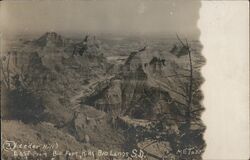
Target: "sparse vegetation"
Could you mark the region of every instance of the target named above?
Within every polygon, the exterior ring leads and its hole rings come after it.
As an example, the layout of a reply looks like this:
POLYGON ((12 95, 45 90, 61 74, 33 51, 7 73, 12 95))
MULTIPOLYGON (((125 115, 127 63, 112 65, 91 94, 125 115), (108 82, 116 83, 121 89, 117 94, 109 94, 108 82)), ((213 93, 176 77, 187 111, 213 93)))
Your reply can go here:
POLYGON ((12 56, 11 52, 1 59, 1 84, 4 89, 4 102, 1 108, 4 128, 3 137, 7 139, 13 138, 19 141, 32 141, 43 143, 58 141, 62 146, 61 150, 66 150, 75 145, 74 151, 84 148, 110 150, 132 153, 133 149, 141 149, 149 159, 173 158, 177 159, 186 158, 200 159, 205 145, 202 135, 205 129, 200 119, 200 114, 203 109, 200 103, 202 95, 199 89, 202 80, 199 70, 204 61, 197 48, 197 43, 183 43, 181 39, 177 40, 186 51, 180 50, 181 55, 173 54, 171 50, 172 41, 166 40, 148 39, 149 43, 134 47, 135 43, 125 38, 117 42, 107 38, 100 41, 97 36, 87 35, 84 40, 69 39, 54 33, 48 32, 36 40, 23 44, 25 46, 12 56), (181 152, 185 149, 194 147, 201 152, 190 156, 181 152), (13 134, 8 135, 13 130, 9 127, 13 124, 22 130, 13 134), (23 137, 25 130, 32 132, 31 137, 23 137), (68 143, 64 143, 63 136, 68 143))

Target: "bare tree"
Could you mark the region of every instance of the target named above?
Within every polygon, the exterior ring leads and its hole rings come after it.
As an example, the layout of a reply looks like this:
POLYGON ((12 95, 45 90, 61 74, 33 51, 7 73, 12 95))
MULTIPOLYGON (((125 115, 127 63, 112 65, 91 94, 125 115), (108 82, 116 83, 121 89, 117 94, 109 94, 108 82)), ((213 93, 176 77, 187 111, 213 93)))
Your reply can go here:
POLYGON ((182 40, 179 37, 177 33, 177 37, 178 39, 182 45, 182 47, 186 49, 189 59, 190 72, 189 81, 188 95, 187 110, 186 114, 187 122, 191 123, 190 122, 191 116, 192 100, 193 95, 192 91, 193 87, 193 67, 191 54, 190 47, 186 38, 186 44, 184 44, 182 40))

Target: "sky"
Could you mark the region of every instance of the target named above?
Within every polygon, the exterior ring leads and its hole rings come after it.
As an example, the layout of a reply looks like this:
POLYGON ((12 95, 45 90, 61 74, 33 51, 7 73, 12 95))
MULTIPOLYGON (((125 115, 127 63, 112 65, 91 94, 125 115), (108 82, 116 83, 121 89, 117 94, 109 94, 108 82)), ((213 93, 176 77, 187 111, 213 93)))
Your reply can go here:
POLYGON ((40 33, 48 31, 51 31, 77 34, 82 32, 97 33, 106 33, 143 34, 147 34, 151 35, 156 34, 174 34, 176 33, 199 36, 199 31, 197 27, 197 23, 199 16, 200 1, 196 0, 114 0, 60 0, 51 1, 47 0, 35 0, 23 1, 12 0, 1 2, 0 11, 0 28, 3 33, 40 33))

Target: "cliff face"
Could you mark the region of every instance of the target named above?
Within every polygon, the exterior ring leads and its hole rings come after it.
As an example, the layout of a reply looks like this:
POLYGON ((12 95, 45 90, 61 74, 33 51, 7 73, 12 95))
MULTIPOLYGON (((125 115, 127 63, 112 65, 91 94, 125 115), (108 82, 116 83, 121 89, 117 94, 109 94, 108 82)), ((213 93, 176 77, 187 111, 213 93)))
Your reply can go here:
MULTIPOLYGON (((70 119, 72 112, 70 109, 71 105, 68 99, 84 89, 85 85, 94 81, 105 74, 105 69, 108 65, 105 58, 99 51, 94 52, 95 46, 89 43, 89 50, 87 54, 82 56, 70 56, 72 52, 65 52, 59 47, 64 47, 64 38, 58 34, 53 32, 47 32, 39 38, 31 43, 27 44, 29 49, 25 51, 12 53, 10 55, 10 60, 11 64, 10 71, 10 79, 11 87, 16 92, 13 92, 15 99, 22 98, 22 93, 18 91, 19 87, 23 89, 19 91, 27 91, 27 95, 31 95, 38 98, 37 102, 41 103, 41 107, 44 112, 45 119, 56 124, 61 121, 65 122, 70 119), (18 64, 12 67, 12 61, 16 63, 15 58, 18 64), (53 46, 54 50, 46 50, 52 46, 53 46), (39 48, 43 46, 43 50, 39 48)), ((35 105, 32 100, 26 102, 32 104, 25 104, 26 106, 35 105)), ((15 108, 14 101, 11 105, 21 113, 21 109, 15 108)), ((31 115, 30 113, 26 115, 27 118, 31 115)), ((26 117, 22 114, 20 117, 26 117)))
POLYGON ((146 119, 154 119, 157 115, 164 111, 169 110, 170 105, 169 102, 171 98, 167 91, 162 90, 159 86, 152 84, 148 77, 150 76, 145 71, 140 56, 133 53, 131 53, 124 65, 120 67, 120 75, 111 80, 108 85, 105 86, 103 85, 101 90, 95 94, 91 95, 84 100, 83 103, 94 106, 99 109, 115 114, 115 116, 129 116, 133 118, 146 119))

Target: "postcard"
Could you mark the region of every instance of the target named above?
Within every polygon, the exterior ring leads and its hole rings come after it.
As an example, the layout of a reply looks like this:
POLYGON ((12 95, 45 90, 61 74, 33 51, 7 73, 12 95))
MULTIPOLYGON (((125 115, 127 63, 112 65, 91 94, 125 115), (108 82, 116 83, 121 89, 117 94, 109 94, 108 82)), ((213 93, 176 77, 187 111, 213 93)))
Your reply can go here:
MULTIPOLYGON (((1 1, 0 11, 1 53, 1 145, 2 159, 7 160, 129 160, 185 160, 240 159, 249 158, 249 109, 248 58, 247 37, 244 33, 248 32, 247 16, 248 2, 219 2, 194 0, 190 1, 184 0, 101 0, 65 0, 59 1, 37 0, 33 1, 23 0, 1 1), (231 43, 232 36, 243 51, 236 54, 234 49, 225 58, 223 47, 231 43), (240 18, 236 18, 240 24, 238 28, 230 27, 223 29, 223 25, 232 19, 236 9, 240 18), (229 31, 230 29, 234 31, 231 36, 220 30, 229 31), (229 70, 233 75, 227 74, 230 67, 234 67, 235 71, 229 70), (209 47, 213 47, 215 51, 210 53, 209 47), (236 31, 243 31, 242 35, 236 31), (233 137, 232 129, 236 133, 233 137), (219 33, 214 29, 220 29, 219 33), (235 52, 235 58, 231 57, 235 52)), ((228 49, 234 45, 228 45, 228 49)))

